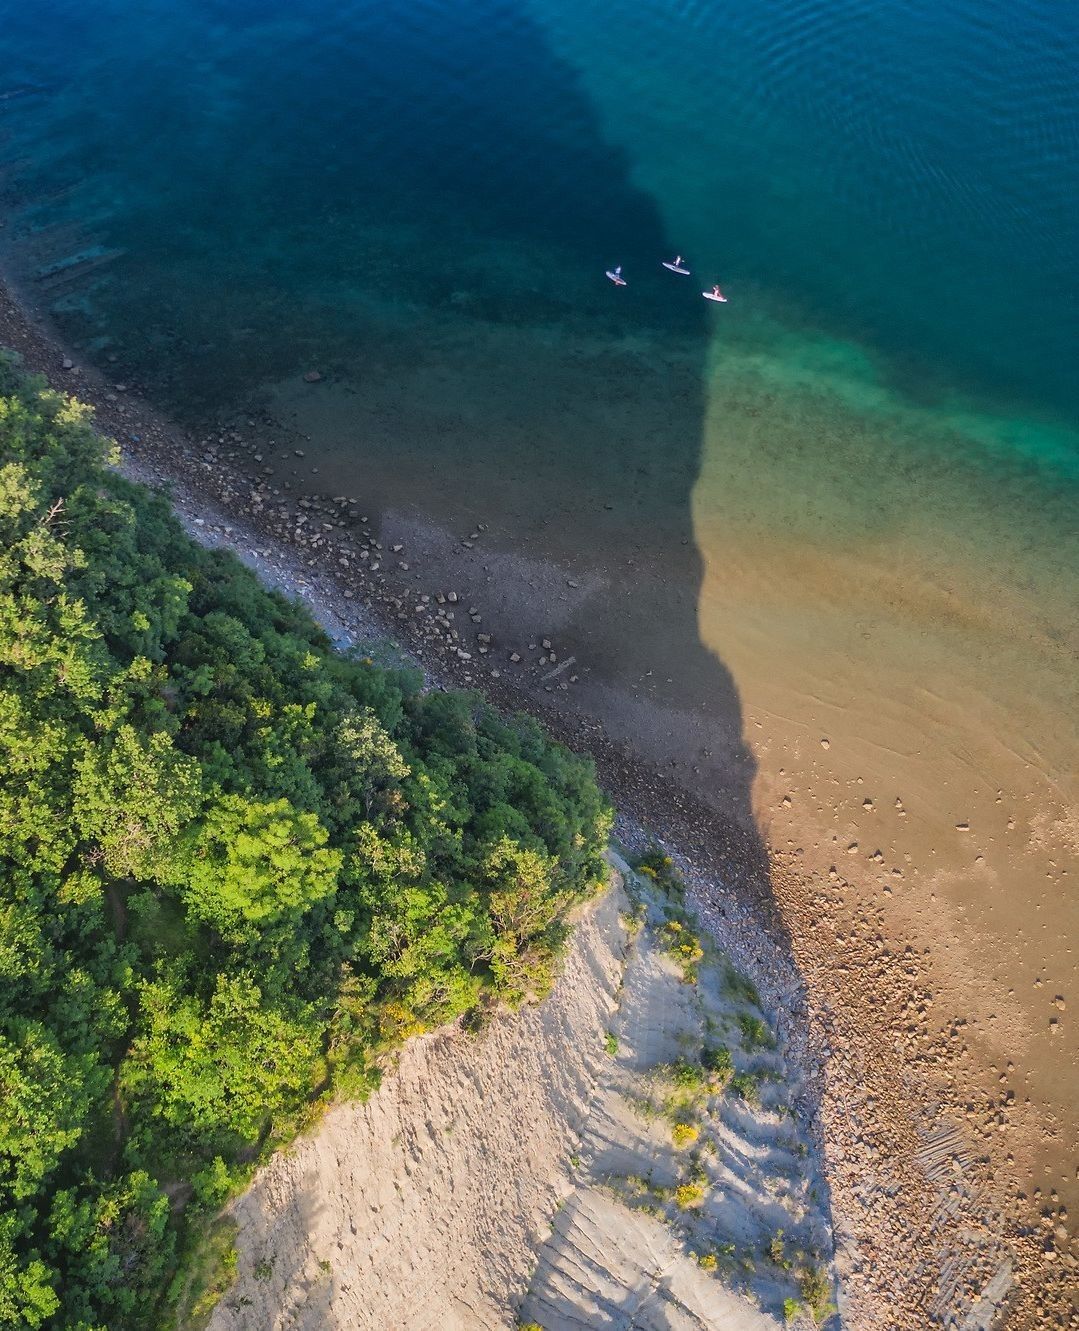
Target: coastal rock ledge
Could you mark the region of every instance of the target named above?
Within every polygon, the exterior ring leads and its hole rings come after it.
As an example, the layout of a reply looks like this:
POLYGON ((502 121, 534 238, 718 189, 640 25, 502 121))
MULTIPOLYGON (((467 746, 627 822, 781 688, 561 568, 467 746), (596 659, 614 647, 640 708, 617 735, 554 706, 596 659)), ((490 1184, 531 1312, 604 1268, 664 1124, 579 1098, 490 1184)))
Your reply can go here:
POLYGON ((612 887, 581 913, 552 994, 538 1006, 498 1015, 475 1037, 454 1028, 410 1041, 368 1102, 334 1106, 315 1131, 272 1160, 230 1207, 239 1255, 237 1280, 214 1310, 210 1331, 504 1331, 524 1325, 555 1331, 605 1327, 615 1331, 694 1331, 716 1325, 735 1331, 776 1331, 790 1315, 799 1326, 828 1322, 834 1310, 826 1193, 811 1146, 788 1103, 798 1079, 765 1020, 753 988, 650 882, 616 859, 612 887), (815 1271, 819 1303, 812 1309, 802 1302, 806 1269, 815 1271), (692 938, 690 962, 673 944, 692 938))

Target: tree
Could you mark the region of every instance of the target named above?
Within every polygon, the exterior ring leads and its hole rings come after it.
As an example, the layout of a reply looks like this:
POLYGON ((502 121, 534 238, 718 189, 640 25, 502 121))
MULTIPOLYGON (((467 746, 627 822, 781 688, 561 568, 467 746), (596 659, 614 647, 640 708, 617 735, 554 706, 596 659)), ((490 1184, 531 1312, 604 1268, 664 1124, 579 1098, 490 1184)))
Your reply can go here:
POLYGON ((373 814, 399 814, 404 810, 399 791, 400 783, 410 775, 410 770, 399 749, 371 709, 363 708, 345 715, 337 726, 337 740, 353 768, 353 784, 365 818, 370 821, 373 814))
POLYGON ((94 1331, 97 1322, 110 1327, 132 1315, 140 1316, 151 1303, 172 1256, 173 1243, 168 1232, 169 1200, 146 1171, 138 1168, 104 1184, 88 1174, 75 1186, 57 1192, 48 1211, 46 1249, 50 1257, 63 1267, 68 1277, 59 1289, 67 1323, 77 1331, 94 1331))
POLYGON ((283 799, 267 803, 226 794, 213 805, 194 834, 180 875, 189 911, 226 937, 241 939, 253 937, 258 927, 279 925, 304 913, 314 904, 334 892, 343 853, 326 847, 327 834, 314 813, 299 812, 283 799))
POLYGON ((56 1291, 57 1272, 46 1266, 39 1256, 26 1252, 18 1220, 14 1214, 0 1214, 0 1325, 7 1327, 28 1327, 36 1331, 60 1308, 60 1300, 56 1291))
POLYGON ((108 1080, 92 1056, 66 1057, 55 1036, 40 1023, 14 1018, 0 1035, 0 1194, 18 1202, 34 1195, 56 1166, 64 1151, 79 1141, 89 1106, 108 1080))
POLYGON ((487 849, 482 861, 484 881, 488 888, 488 910, 495 937, 490 962, 497 994, 513 1007, 531 997, 543 997, 551 987, 555 957, 565 935, 559 923, 574 895, 558 888, 557 866, 542 852, 519 846, 506 837, 487 849))
POLYGON ((181 869, 175 862, 177 838, 198 812, 204 799, 198 762, 176 750, 169 734, 160 731, 140 736, 131 725, 123 725, 77 761, 74 782, 74 817, 82 835, 100 846, 105 867, 112 875, 144 881, 173 879, 181 869))
POLYGON ((210 1142, 230 1133, 246 1141, 256 1138, 268 1119, 299 1107, 310 1087, 312 1066, 319 1049, 321 1031, 308 1010, 291 1013, 267 1002, 252 975, 243 973, 234 976, 218 975, 208 1004, 185 991, 184 977, 178 974, 143 985, 140 1031, 132 1046, 124 1071, 124 1088, 168 1122, 210 1142))
POLYGON ((204 550, 187 537, 165 500, 103 465, 115 451, 93 432, 89 410, 25 377, 0 353, 0 1324, 55 1331, 156 1331, 167 1319, 165 1291, 198 1243, 200 1222, 275 1141, 287 1139, 315 1096, 364 1094, 377 1084, 380 1056, 413 1033, 502 1001, 524 1002, 549 984, 569 907, 593 888, 610 817, 589 764, 553 743, 532 720, 499 717, 475 695, 424 691, 419 671, 386 670, 334 648, 303 606, 265 588, 227 552, 204 550))

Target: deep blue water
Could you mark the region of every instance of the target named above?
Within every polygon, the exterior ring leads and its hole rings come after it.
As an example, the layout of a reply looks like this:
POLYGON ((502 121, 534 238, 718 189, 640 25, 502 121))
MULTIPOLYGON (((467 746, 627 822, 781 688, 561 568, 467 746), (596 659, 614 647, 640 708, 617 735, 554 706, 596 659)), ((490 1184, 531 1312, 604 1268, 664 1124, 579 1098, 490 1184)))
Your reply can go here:
POLYGON ((221 406, 247 382, 289 372, 317 345, 363 346, 362 301, 406 302, 419 318, 467 286, 473 315, 493 321, 692 330, 704 317, 651 280, 656 254, 680 247, 731 290, 731 337, 768 339, 757 312, 863 344, 900 388, 924 396, 944 387, 1079 418, 1079 8, 1052 0, 829 0, 600 5, 591 0, 480 0, 465 4, 348 0, 331 7, 289 0, 0 1, 0 92, 29 89, 0 103, 0 165, 9 260, 86 347, 111 345, 178 410, 221 406), (614 261, 651 275, 617 311, 598 272, 614 261), (43 268, 101 247, 109 263, 39 278, 43 268))

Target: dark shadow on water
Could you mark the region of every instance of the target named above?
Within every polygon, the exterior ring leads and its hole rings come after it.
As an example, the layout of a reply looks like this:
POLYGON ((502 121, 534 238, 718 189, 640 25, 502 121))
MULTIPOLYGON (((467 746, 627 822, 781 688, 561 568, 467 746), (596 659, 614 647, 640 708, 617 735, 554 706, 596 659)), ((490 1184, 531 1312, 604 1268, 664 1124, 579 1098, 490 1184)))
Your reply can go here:
POLYGON ((620 319, 578 293, 581 259, 598 268, 648 253, 657 229, 648 202, 626 187, 627 164, 598 136, 586 100, 524 13, 510 3, 494 3, 465 22, 455 6, 347 4, 328 23, 273 0, 243 6, 148 4, 124 24, 119 3, 90 25, 71 0, 46 0, 33 17, 22 16, 23 78, 57 78, 53 94, 23 104, 3 122, 0 205, 15 218, 6 246, 32 295, 48 304, 73 342, 115 365, 185 420, 206 419, 234 404, 251 384, 283 377, 316 356, 324 363, 363 348, 363 324, 374 308, 409 309, 413 320, 444 306, 458 288, 476 288, 469 314, 493 323, 527 321, 605 327, 613 334, 669 325, 670 311, 658 297, 637 302, 632 320, 620 319), (530 267, 532 253, 566 261, 563 268, 530 267))

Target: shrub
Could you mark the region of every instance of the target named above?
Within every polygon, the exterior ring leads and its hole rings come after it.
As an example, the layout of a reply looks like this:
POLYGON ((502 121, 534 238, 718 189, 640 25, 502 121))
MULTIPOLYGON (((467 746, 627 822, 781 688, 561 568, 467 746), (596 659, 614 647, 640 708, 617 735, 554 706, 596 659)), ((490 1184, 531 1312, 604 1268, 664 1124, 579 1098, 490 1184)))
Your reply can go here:
POLYGON ((709 1089, 714 1092, 722 1091, 733 1074, 733 1061, 729 1050, 724 1046, 705 1046, 700 1057, 701 1065, 708 1075, 709 1089))
POLYGON ((815 1322, 823 1322, 836 1311, 835 1305, 831 1303, 831 1280, 826 1268, 815 1266, 806 1270, 802 1275, 800 1282, 800 1292, 815 1322))
POLYGON ((699 1135, 699 1130, 695 1125, 684 1122, 677 1122, 672 1129, 672 1136, 675 1146, 681 1149, 696 1142, 699 1135))
POLYGON ((681 1184, 675 1189, 675 1200, 678 1206, 683 1209, 690 1209, 700 1205, 705 1197, 705 1187, 700 1181, 694 1181, 681 1184))
POLYGON ((681 1056, 673 1062, 657 1065, 649 1072, 649 1082, 656 1100, 660 1102, 660 1107, 651 1099, 638 1098, 629 1101, 641 1116, 651 1120, 661 1114, 668 1120, 673 1128, 682 1123, 712 1094, 722 1090, 725 1078, 707 1069, 700 1063, 681 1056))
POLYGON ((786 1254, 784 1232, 781 1228, 771 1239, 768 1246, 768 1255, 773 1264, 783 1269, 790 1269, 791 1263, 786 1254))
POLYGON ((662 949, 678 966, 686 983, 696 983, 700 963, 704 956, 704 952, 699 936, 685 924, 677 919, 667 920, 660 932, 659 939, 662 949))
POLYGON ((771 1049, 775 1048, 775 1040, 766 1023, 759 1018, 742 1012, 738 1017, 738 1023, 741 1029, 743 1045, 748 1052, 758 1048, 771 1049))
POLYGON ((760 1102, 758 1077, 749 1072, 741 1072, 736 1074, 730 1079, 729 1086, 732 1091, 748 1104, 756 1107, 760 1102))
POLYGON ((607 1054, 612 1057, 617 1055, 619 1048, 619 1043, 618 1039, 613 1032, 608 1031, 605 1036, 604 1043, 607 1054))
POLYGON ((665 1066, 665 1070, 671 1081, 677 1089, 694 1095, 706 1086, 707 1080, 704 1070, 699 1064, 692 1062, 684 1057, 680 1057, 672 1063, 665 1066))
POLYGON ((718 1265, 718 1258, 716 1254, 709 1252, 710 1253, 699 1254, 697 1260, 700 1267, 704 1270, 710 1272, 716 1272, 718 1265))
POLYGON ((644 904, 634 908, 630 913, 620 912, 620 920, 630 940, 634 939, 641 930, 644 920, 644 904))
POLYGON ((649 878, 668 893, 680 901, 684 893, 684 882, 671 857, 664 852, 658 845, 653 845, 646 853, 639 857, 634 866, 637 872, 649 878))
POLYGON ((784 1299, 783 1309, 784 1319, 785 1323, 790 1324, 794 1323, 800 1315, 802 1306, 798 1299, 792 1297, 788 1297, 784 1299))

